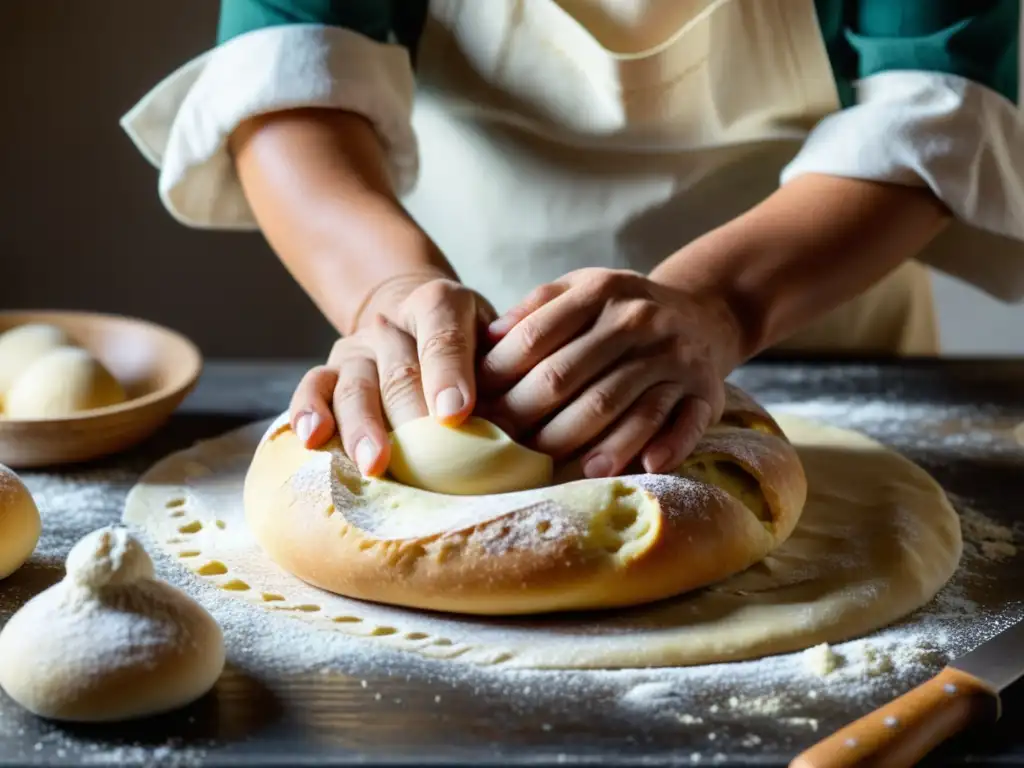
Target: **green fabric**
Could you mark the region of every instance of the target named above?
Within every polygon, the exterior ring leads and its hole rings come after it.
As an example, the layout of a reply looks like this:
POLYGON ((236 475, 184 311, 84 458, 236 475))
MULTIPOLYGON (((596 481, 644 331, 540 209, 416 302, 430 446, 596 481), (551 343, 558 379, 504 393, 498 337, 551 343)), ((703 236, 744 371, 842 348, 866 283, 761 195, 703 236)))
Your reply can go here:
POLYGON ((815 0, 819 21, 843 106, 854 104, 853 81, 887 71, 916 70, 957 75, 988 87, 1015 103, 1018 98, 1018 73, 1020 0, 815 0))
MULTIPOLYGON (((918 70, 958 75, 989 87, 1016 103, 1018 96, 1018 33, 1021 0, 814 0, 821 31, 843 107, 855 103, 854 81, 887 71, 918 70)), ((222 0, 217 42, 224 42, 245 33, 270 26, 311 23, 349 28, 380 42, 392 40, 408 48, 414 60, 430 0, 222 0)))
POLYGON ((429 0, 221 0, 217 39, 219 44, 248 32, 268 27, 295 24, 318 24, 348 28, 380 42, 388 42, 394 35, 394 41, 409 49, 414 57, 426 16, 429 0))

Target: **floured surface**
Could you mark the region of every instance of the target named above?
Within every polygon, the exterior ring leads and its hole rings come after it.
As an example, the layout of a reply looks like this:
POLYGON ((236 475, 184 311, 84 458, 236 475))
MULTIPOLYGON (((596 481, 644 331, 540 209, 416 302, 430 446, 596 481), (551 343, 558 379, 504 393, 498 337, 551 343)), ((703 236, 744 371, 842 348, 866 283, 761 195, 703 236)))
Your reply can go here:
POLYGON ((245 526, 241 498, 242 482, 253 452, 268 424, 255 424, 173 455, 155 465, 129 494, 125 518, 145 530, 152 542, 233 597, 305 620, 318 628, 354 635, 433 657, 512 667, 627 667, 688 665, 758 657, 856 637, 888 624, 927 602, 954 572, 961 548, 959 521, 940 488, 917 466, 857 433, 778 414, 778 420, 800 452, 811 490, 802 520, 790 540, 758 566, 712 588, 693 595, 629 611, 535 620, 486 620, 439 616, 352 601, 312 588, 279 569, 263 555, 245 526))
MULTIPOLYGON (((267 754, 293 765, 340 761, 409 763, 429 754, 439 761, 537 765, 598 763, 602 757, 649 767, 684 763, 781 765, 825 734, 892 700, 1024 614, 1024 555, 994 561, 984 555, 985 545, 1007 540, 1020 550, 1024 537, 1015 490, 1024 467, 1024 454, 1012 431, 1024 418, 1016 363, 955 365, 939 362, 917 366, 752 364, 738 372, 736 382, 768 406, 865 432, 921 461, 942 482, 959 514, 985 524, 964 526, 964 554, 955 577, 922 609, 883 630, 831 648, 843 661, 833 673, 821 678, 798 653, 732 663, 673 668, 607 670, 538 670, 441 662, 333 631, 312 631, 308 623, 249 604, 187 570, 161 550, 153 552, 159 575, 194 596, 215 615, 225 632, 230 669, 208 705, 188 709, 170 724, 162 719, 114 734, 67 730, 19 711, 13 703, 0 696, 0 762, 184 766, 267 761, 267 754)), ((35 593, 63 575, 62 563, 73 543, 90 531, 120 519, 126 496, 143 472, 167 454, 246 422, 280 413, 307 367, 301 364, 212 363, 179 418, 137 451, 90 466, 23 473, 43 516, 43 535, 30 562, 0 587, 0 624, 35 593)), ((1007 717, 965 758, 968 762, 1007 761, 1017 724, 1007 717)))

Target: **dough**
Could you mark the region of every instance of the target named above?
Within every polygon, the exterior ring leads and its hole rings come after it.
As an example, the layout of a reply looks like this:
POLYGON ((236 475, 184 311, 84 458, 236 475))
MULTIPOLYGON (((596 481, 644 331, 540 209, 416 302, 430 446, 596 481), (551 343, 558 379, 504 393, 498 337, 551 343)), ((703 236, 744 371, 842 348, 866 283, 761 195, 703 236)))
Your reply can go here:
POLYGON ((528 449, 516 443, 493 423, 480 418, 472 418, 458 428, 443 426, 432 417, 428 416, 405 423, 391 434, 392 452, 388 472, 395 480, 408 486, 448 495, 481 495, 505 493, 547 486, 552 480, 553 462, 549 456, 528 449))
POLYGON ((129 492, 124 519, 142 528, 168 554, 226 594, 288 619, 308 622, 313 630, 341 632, 426 656, 468 663, 537 668, 610 668, 691 665, 756 658, 860 637, 906 616, 929 601, 956 570, 962 548, 958 517, 941 489, 923 469, 861 434, 799 419, 778 411, 772 413, 797 449, 808 479, 809 497, 797 528, 784 544, 752 568, 700 592, 629 610, 528 619, 487 619, 464 616, 447 616, 368 603, 326 593, 283 571, 266 557, 246 523, 240 492, 255 449, 268 425, 264 421, 171 455, 152 467, 129 492))
MULTIPOLYGON (((756 563, 791 534, 807 494, 804 476, 794 450, 768 415, 732 388, 725 423, 708 432, 677 476, 636 475, 610 479, 584 479, 521 492, 474 496, 437 494, 387 480, 364 479, 336 442, 325 450, 307 451, 287 423, 272 431, 257 450, 245 486, 246 521, 272 560, 309 583, 335 593, 372 601, 447 612, 495 615, 527 614, 632 606, 681 594, 725 578, 756 563)), ((451 446, 478 439, 425 427, 414 439, 422 465, 455 484, 459 470, 501 472, 502 462, 488 459, 480 448, 481 466, 465 461, 462 450, 439 449, 438 463, 449 458, 457 465, 445 470, 427 462, 429 435, 452 434, 451 446)), ((459 486, 462 491, 479 490, 493 479, 467 475, 459 486)), ((505 437, 495 456, 515 445, 505 437)), ((417 480, 430 479, 426 471, 409 473, 417 480)))
POLYGON ((53 350, 38 358, 16 378, 7 395, 6 404, 6 415, 13 419, 56 418, 70 416, 80 412, 122 403, 127 399, 121 386, 111 373, 86 350, 74 347, 62 347, 53 350))
POLYGON ((153 563, 138 541, 122 527, 99 529, 81 540, 68 554, 66 578, 27 602, 0 631, 0 686, 19 704, 38 716, 65 721, 117 721, 161 713, 186 705, 211 690, 225 665, 222 632, 210 614, 184 593, 154 578, 153 563))
POLYGON ((7 393, 16 378, 35 360, 58 347, 69 345, 71 340, 63 330, 55 326, 43 324, 26 324, 7 331, 0 335, 0 411, 7 393))
POLYGON ((0 579, 6 578, 26 562, 35 549, 41 532, 41 522, 39 512, 31 494, 16 474, 4 465, 0 464, 0 579))

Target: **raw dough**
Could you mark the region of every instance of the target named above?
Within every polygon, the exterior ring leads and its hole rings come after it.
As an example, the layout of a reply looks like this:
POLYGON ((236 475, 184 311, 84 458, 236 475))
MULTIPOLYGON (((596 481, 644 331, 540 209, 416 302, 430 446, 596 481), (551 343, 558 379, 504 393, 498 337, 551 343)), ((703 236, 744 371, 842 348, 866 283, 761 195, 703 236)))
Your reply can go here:
POLYGON ((34 551, 41 532, 41 522, 39 512, 31 494, 16 474, 6 466, 0 464, 0 579, 6 578, 25 563, 34 551))
POLYGON ((35 360, 58 347, 69 345, 71 340, 64 331, 56 326, 35 323, 15 327, 0 335, 0 410, 2 410, 6 394, 17 377, 35 360))
POLYGON ((182 591, 155 579, 152 561, 137 540, 122 527, 99 529, 81 540, 68 554, 66 577, 25 604, 0 631, 0 686, 19 704, 38 716, 64 721, 116 721, 152 715, 179 708, 204 695, 215 683, 225 665, 222 632, 210 614, 182 591))
POLYGON ((63 347, 53 350, 38 358, 17 377, 6 396, 6 415, 13 419, 56 418, 70 416, 80 412, 122 403, 126 400, 125 392, 111 373, 86 350, 74 347, 63 347))
MULTIPOLYGON (((806 494, 806 481, 796 453, 769 415, 740 390, 729 387, 725 413, 728 422, 711 428, 679 471, 681 476, 634 474, 619 478, 578 480, 520 492, 468 496, 433 493, 387 480, 363 478, 335 441, 320 450, 307 450, 282 414, 281 425, 270 431, 253 457, 244 492, 248 525, 272 560, 309 583, 335 593, 374 602, 454 613, 489 615, 534 615, 549 612, 629 607, 683 594, 730 576, 759 561, 788 537, 800 516, 806 494)), ((455 483, 458 472, 501 471, 500 461, 473 467, 460 450, 444 451, 438 461, 453 460, 448 482, 455 483)), ((415 442, 424 467, 434 429, 426 427, 415 442)), ((482 488, 489 478, 466 474, 462 489, 482 488)))
POLYGON ((388 471, 399 483, 442 494, 459 495, 486 495, 525 490, 549 485, 552 477, 553 463, 549 456, 528 449, 518 444, 494 424, 481 418, 472 418, 458 428, 442 426, 435 418, 428 416, 405 423, 392 433, 392 454, 388 471))
POLYGON ((698 593, 627 611, 521 620, 448 617, 350 600, 315 589, 270 563, 245 525, 240 491, 255 448, 268 426, 264 421, 169 456, 147 472, 127 498, 125 520, 141 527, 165 552, 231 596, 326 630, 356 635, 427 656, 483 664, 541 668, 605 668, 689 665, 754 658, 858 637, 898 620, 928 602, 955 571, 962 550, 958 517, 941 489, 923 469, 861 434, 774 413, 799 452, 809 481, 809 497, 799 524, 789 540, 759 564, 734 577, 698 593))

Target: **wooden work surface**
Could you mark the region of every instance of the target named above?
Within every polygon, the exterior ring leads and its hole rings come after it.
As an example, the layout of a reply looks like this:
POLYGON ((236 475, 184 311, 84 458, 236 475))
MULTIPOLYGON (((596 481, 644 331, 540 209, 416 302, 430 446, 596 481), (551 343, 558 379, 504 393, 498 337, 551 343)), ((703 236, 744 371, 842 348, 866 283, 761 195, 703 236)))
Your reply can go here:
MULTIPOLYGON (((36 721, 0 695, 0 765, 459 765, 657 765, 690 764, 785 765, 799 750, 886 700, 886 694, 851 701, 827 696, 804 702, 791 720, 813 721, 817 730, 781 726, 769 716, 753 719, 705 709, 698 723, 679 718, 640 716, 616 704, 618 693, 595 686, 585 698, 570 690, 559 696, 512 695, 508 686, 430 681, 399 665, 276 675, 244 663, 247 651, 228 639, 232 663, 212 695, 181 713, 151 721, 110 727, 65 727, 36 721)), ((792 362, 752 363, 733 378, 766 404, 815 402, 832 423, 861 429, 908 455, 931 471, 955 499, 1006 525, 1024 522, 1024 450, 1014 439, 1014 428, 1024 422, 1024 362, 805 363, 792 362)), ((124 496, 136 477, 157 459, 196 441, 281 412, 305 366, 294 364, 210 363, 194 394, 159 436, 129 454, 89 466, 53 471, 57 478, 70 473, 98 496, 112 523, 119 519, 124 496), (120 471, 120 482, 98 482, 113 469, 120 471)), ((933 758, 936 764, 1024 765, 1024 693, 1012 690, 1005 699, 1005 717, 995 729, 973 735, 933 758)), ((971 597, 985 605, 1024 605, 1024 554, 994 565, 985 589, 971 597)), ((31 563, 0 586, 0 624, 22 601, 62 576, 58 563, 31 563)), ((902 679, 896 687, 904 689, 919 681, 902 679)), ((28 475, 45 482, 45 473, 28 475)))

